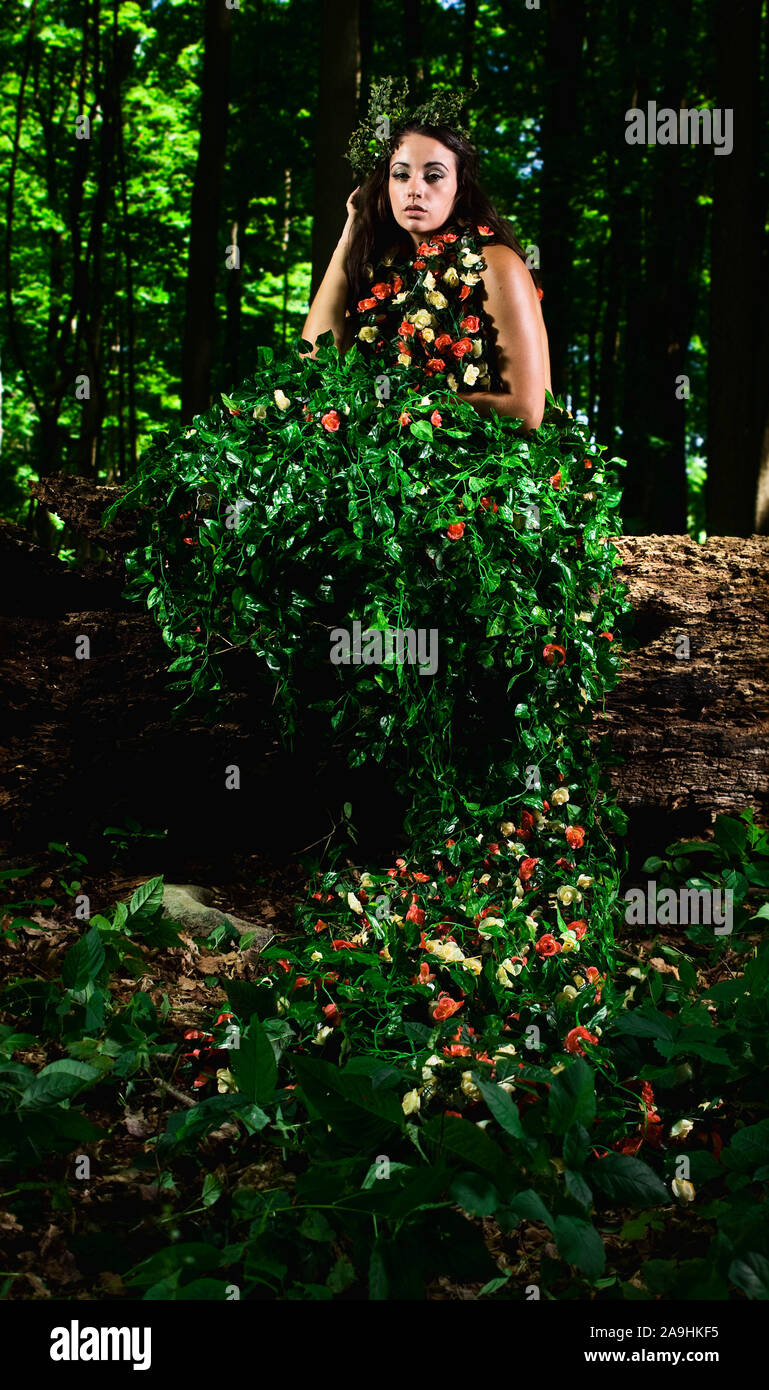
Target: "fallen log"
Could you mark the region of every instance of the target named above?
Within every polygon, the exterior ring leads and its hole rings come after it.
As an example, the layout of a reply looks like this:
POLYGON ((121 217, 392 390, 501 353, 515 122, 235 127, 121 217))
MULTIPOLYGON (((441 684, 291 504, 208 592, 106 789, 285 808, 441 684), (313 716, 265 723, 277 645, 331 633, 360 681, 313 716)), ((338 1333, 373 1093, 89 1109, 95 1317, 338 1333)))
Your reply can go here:
MULTIPOLYGON (((104 532, 99 519, 117 489, 71 477, 53 477, 33 485, 33 494, 90 547, 92 558, 76 571, 36 545, 22 528, 0 522, 0 609, 0 659, 4 668, 3 733, 0 749, 0 848, 6 851, 66 836, 81 849, 129 814, 145 826, 168 826, 182 868, 185 852, 217 839, 231 847, 272 843, 292 852, 328 835, 339 799, 338 766, 314 767, 311 749, 293 761, 282 751, 253 696, 235 682, 226 717, 209 726, 191 704, 174 724, 165 673, 170 656, 152 616, 122 598, 124 553, 135 543, 131 517, 126 511, 104 532), (241 769, 241 791, 226 791, 224 769, 233 762, 241 769), (75 641, 80 634, 90 637, 91 660, 75 660, 75 641)), ((596 715, 591 737, 610 735, 613 751, 625 761, 610 771, 619 802, 629 815, 631 859, 661 847, 659 821, 664 817, 663 838, 704 833, 719 811, 735 812, 752 803, 762 824, 769 822, 769 537, 712 537, 702 547, 687 536, 614 537, 623 562, 616 573, 628 586, 634 610, 636 647, 619 684, 596 715)), ((398 818, 398 801, 369 769, 346 774, 345 793, 353 802, 361 836, 391 835, 398 818)))

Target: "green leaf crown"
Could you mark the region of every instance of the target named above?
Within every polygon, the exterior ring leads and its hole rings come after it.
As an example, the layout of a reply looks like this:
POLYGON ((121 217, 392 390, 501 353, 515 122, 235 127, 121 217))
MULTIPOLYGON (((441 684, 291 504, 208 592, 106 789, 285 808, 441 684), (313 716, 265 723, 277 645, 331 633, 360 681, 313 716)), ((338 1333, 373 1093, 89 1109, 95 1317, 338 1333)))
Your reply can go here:
POLYGON ((460 123, 460 113, 477 87, 477 82, 466 88, 439 89, 433 92, 427 101, 412 108, 407 107, 408 82, 389 77, 372 84, 367 115, 352 134, 346 155, 356 177, 362 180, 371 174, 380 160, 392 153, 393 137, 402 126, 412 121, 427 125, 441 125, 448 126, 466 139, 470 138, 468 130, 460 123))

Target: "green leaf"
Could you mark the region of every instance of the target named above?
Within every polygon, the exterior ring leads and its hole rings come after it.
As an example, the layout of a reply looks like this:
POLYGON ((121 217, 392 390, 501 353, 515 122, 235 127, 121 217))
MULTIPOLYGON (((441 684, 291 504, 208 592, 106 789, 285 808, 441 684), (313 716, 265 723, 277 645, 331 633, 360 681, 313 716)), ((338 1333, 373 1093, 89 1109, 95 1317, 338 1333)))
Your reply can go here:
POLYGON ((157 909, 162 903, 163 884, 163 876, 159 875, 149 880, 137 888, 133 894, 129 906, 129 916, 138 913, 144 906, 149 914, 157 909))
POLYGON ((610 1152, 589 1163, 586 1174, 593 1186, 602 1192, 611 1200, 624 1205, 643 1206, 670 1204, 672 1195, 657 1175, 647 1164, 637 1158, 610 1152))
POLYGON ((545 1223, 550 1230, 554 1230, 554 1219, 538 1194, 531 1188, 517 1194, 509 1203, 509 1208, 522 1218, 528 1221, 545 1223))
POLYGON ((524 1140, 526 1136, 520 1118, 518 1109, 510 1094, 497 1085, 477 1078, 477 1084, 492 1115, 506 1133, 519 1140, 524 1140))
POLYGON ((579 1218, 563 1215, 556 1219, 553 1231, 559 1252, 568 1264, 578 1267, 589 1280, 595 1280, 604 1273, 606 1261, 606 1252, 599 1233, 592 1224, 579 1218))
POLYGON ((73 991, 82 990, 88 983, 96 980, 104 966, 105 958, 104 946, 97 926, 92 925, 67 952, 62 963, 61 976, 65 987, 73 991))
POLYGON ((762 1254, 754 1252, 731 1261, 728 1272, 728 1276, 732 1283, 744 1293, 748 1299, 760 1301, 769 1301, 769 1260, 762 1254))
POLYGON ((432 424, 426 420, 414 421, 410 426, 410 432, 413 437, 424 442, 432 442, 434 432, 432 424))
POLYGON ((23 1094, 20 1103, 22 1107, 29 1109, 41 1109, 58 1103, 75 1095, 101 1076, 101 1069, 70 1059, 61 1059, 43 1068, 23 1094))
POLYGON ((595 1084, 592 1070, 584 1059, 578 1057, 573 1064, 553 1078, 549 1094, 549 1115, 555 1134, 564 1134, 573 1125, 579 1123, 586 1126, 592 1123, 596 1112, 595 1084))
POLYGON ((764 1119, 756 1124, 740 1129, 734 1134, 728 1147, 721 1152, 722 1162, 729 1168, 743 1172, 748 1172, 769 1161, 769 1119, 764 1119))
POLYGON ((469 1172, 460 1174, 452 1181, 450 1193, 454 1201, 472 1217, 487 1217, 492 1215, 502 1203, 502 1198, 494 1185, 481 1174, 469 1172))
POLYGON ((273 1097, 277 1082, 277 1064, 273 1048, 265 1029, 257 1018, 253 1016, 240 1036, 240 1046, 230 1050, 231 1069, 236 1079, 240 1094, 251 1102, 261 1105, 273 1097))
POLYGON ((424 1134, 433 1142, 440 1144, 441 1148, 457 1155, 494 1176, 499 1173, 504 1163, 503 1151, 485 1133, 470 1122, 453 1116, 433 1116, 424 1127, 424 1134))

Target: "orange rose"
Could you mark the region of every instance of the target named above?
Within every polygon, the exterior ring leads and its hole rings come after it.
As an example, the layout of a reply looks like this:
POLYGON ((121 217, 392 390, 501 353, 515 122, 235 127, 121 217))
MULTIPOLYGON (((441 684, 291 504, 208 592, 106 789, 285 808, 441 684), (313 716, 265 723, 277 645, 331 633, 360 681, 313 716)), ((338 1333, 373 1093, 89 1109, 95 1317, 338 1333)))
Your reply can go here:
POLYGON ((435 1002, 430 1011, 432 1018, 436 1021, 442 1021, 452 1016, 463 1007, 463 1001, 455 1001, 447 993, 441 993, 435 1002))

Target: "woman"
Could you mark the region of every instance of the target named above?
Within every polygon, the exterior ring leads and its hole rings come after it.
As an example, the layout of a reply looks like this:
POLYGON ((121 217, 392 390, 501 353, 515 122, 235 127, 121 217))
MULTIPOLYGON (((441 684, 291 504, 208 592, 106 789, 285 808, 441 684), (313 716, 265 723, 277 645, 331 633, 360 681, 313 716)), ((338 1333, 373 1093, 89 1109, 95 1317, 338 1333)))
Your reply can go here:
MULTIPOLYGON (((245 656, 232 685, 263 692, 268 716, 286 739, 311 729, 315 765, 342 756, 363 775, 355 793, 342 775, 322 792, 287 789, 293 806, 328 809, 343 832, 359 821, 361 802, 381 810, 376 785, 364 775, 379 762, 406 802, 404 855, 389 869, 326 871, 305 906, 309 943, 295 942, 278 965, 276 1008, 306 1047, 384 1052, 398 1060, 435 1026, 461 1055, 515 1044, 507 1012, 520 1034, 531 1024, 547 1057, 596 1044, 602 1013, 598 972, 609 955, 618 881, 611 832, 623 825, 588 733, 589 710, 620 676, 614 625, 625 604, 606 536, 619 530, 611 467, 585 429, 554 401, 537 283, 520 246, 479 187, 475 150, 431 98, 430 108, 394 122, 383 146, 371 116, 355 146, 362 183, 349 200, 347 222, 304 325, 302 351, 280 356, 261 349, 254 373, 182 434, 153 444, 126 499, 145 503, 144 546, 129 557, 132 596, 144 598, 179 655, 172 668, 192 694, 226 701, 231 662, 245 656)), ((455 1108, 475 1094, 459 1087, 455 1108)))
POLYGON ((456 394, 469 401, 483 414, 491 412, 521 419, 528 430, 541 425, 545 407, 545 390, 552 393, 547 336, 535 281, 525 264, 524 252, 481 191, 477 181, 477 156, 464 137, 446 127, 433 128, 411 121, 396 136, 393 149, 361 189, 356 189, 347 202, 347 221, 305 322, 302 338, 312 342, 329 329, 341 351, 347 351, 354 340, 354 310, 366 288, 363 268, 377 252, 401 250, 413 266, 418 246, 455 222, 479 223, 494 230, 495 240, 484 244, 481 300, 500 390, 456 394))

